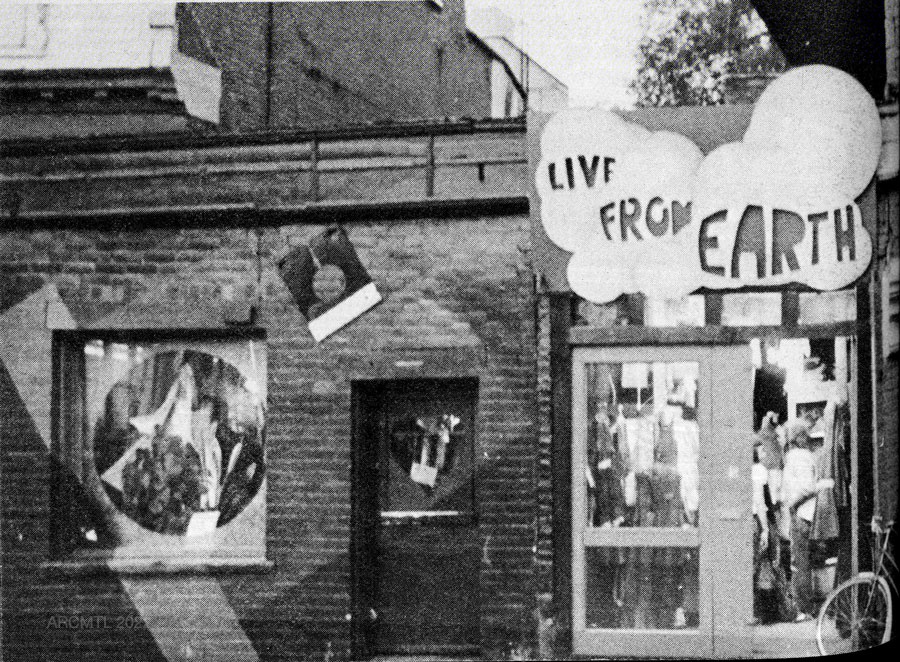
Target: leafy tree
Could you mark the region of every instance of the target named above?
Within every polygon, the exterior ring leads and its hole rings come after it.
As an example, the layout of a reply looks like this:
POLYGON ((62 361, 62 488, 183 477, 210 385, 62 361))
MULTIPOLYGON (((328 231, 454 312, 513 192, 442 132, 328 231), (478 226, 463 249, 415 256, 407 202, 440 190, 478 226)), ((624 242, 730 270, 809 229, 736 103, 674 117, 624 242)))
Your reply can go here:
POLYGON ((785 59, 775 44, 771 42, 765 27, 748 0, 645 0, 645 35, 638 46, 638 71, 632 86, 639 106, 710 105, 725 103, 728 84, 736 86, 738 81, 783 71, 786 67, 785 59))

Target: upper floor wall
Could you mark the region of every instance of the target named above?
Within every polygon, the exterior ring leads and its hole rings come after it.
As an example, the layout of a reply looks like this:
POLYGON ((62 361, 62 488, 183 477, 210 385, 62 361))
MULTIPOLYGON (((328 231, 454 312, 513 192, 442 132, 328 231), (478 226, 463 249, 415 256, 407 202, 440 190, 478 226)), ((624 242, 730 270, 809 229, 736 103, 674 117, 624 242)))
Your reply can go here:
POLYGON ((490 117, 490 55, 469 39, 465 27, 463 0, 447 0, 443 2, 184 3, 179 5, 179 23, 185 36, 185 18, 189 16, 223 68, 222 129, 229 131, 268 128, 325 128, 372 123, 388 123, 419 119, 490 117))
POLYGON ((226 2, 77 5, 33 3, 0 7, 0 90, 5 105, 0 117, 8 137, 123 135, 195 129, 235 132, 285 128, 316 129, 434 119, 491 117, 491 71, 498 58, 466 30, 463 0, 408 2, 320 2, 308 3, 226 2))

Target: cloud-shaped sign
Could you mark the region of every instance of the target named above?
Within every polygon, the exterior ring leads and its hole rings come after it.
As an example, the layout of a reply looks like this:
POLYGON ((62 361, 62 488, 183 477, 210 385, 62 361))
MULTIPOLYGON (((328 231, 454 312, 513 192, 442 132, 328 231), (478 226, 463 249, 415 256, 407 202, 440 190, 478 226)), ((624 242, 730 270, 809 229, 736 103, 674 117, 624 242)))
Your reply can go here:
POLYGON ((820 64, 793 69, 772 83, 759 98, 743 141, 720 146, 705 157, 690 139, 668 131, 651 132, 608 111, 576 109, 559 113, 549 120, 541 136, 541 158, 535 175, 543 225, 551 241, 573 254, 567 267, 571 289, 588 300, 606 303, 623 293, 636 292, 662 296, 681 296, 703 286, 716 289, 803 283, 820 290, 838 289, 858 279, 870 262, 873 246, 855 202, 875 173, 881 145, 880 119, 874 101, 856 80, 844 72, 820 64))

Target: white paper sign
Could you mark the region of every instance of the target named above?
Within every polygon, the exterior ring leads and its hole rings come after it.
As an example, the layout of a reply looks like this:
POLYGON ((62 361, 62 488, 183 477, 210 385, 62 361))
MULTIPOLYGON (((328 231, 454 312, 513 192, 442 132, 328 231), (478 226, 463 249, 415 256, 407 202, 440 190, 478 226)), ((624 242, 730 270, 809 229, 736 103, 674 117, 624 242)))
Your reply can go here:
POLYGON ((185 536, 191 538, 208 535, 214 532, 216 529, 220 513, 217 509, 216 511, 201 511, 193 513, 189 521, 185 536))

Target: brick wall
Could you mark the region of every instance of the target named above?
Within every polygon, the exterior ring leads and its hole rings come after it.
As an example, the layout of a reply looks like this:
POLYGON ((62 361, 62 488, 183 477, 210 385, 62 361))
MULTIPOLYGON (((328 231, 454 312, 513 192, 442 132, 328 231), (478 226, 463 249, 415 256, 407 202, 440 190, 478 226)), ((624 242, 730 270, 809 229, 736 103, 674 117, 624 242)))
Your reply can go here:
MULTIPOLYGON (((222 71, 221 128, 230 131, 245 131, 264 127, 266 114, 266 84, 267 28, 268 8, 267 3, 244 2, 240 3, 193 3, 179 8, 179 16, 188 11, 191 15, 191 34, 197 42, 201 38, 193 34, 194 26, 200 30, 208 43, 222 71)), ((207 60, 203 53, 190 51, 186 54, 207 60)), ((190 46, 184 40, 181 45, 190 46)))
MULTIPOLYGON (((258 323, 268 331, 268 557, 276 564, 272 573, 227 575, 216 579, 262 660, 349 655, 350 569, 348 552, 350 541, 351 379, 385 377, 384 362, 413 357, 424 359, 424 370, 449 352, 468 354, 482 367, 479 387, 478 494, 480 534, 485 547, 480 579, 482 637, 486 650, 501 651, 512 641, 531 640, 534 587, 532 582, 534 434, 534 326, 530 272, 523 257, 528 235, 527 216, 491 218, 419 219, 389 223, 366 217, 348 227, 349 234, 386 301, 317 347, 277 273, 274 259, 286 246, 302 242, 322 226, 287 225, 260 230, 237 228, 178 229, 162 227, 138 231, 63 230, 5 232, 0 235, 4 312, 46 283, 53 283, 78 324, 105 327, 127 318, 132 325, 219 326, 222 285, 231 282, 240 293, 261 277, 263 298, 258 323)), ((54 574, 40 568, 47 557, 51 523, 49 475, 52 459, 9 373, 0 365, 0 398, 2 415, 4 660, 160 659, 153 637, 190 642, 194 635, 165 630, 48 627, 52 616, 137 614, 132 600, 134 585, 165 592, 175 606, 197 592, 189 577, 132 578, 129 592, 113 572, 85 578, 54 574)), ((214 654, 222 640, 207 635, 202 645, 195 643, 190 654, 214 654)))
MULTIPOLYGON (((876 457, 878 465, 879 510, 886 520, 896 519, 900 496, 898 477, 900 470, 900 425, 897 408, 898 394, 898 373, 900 369, 897 352, 883 347, 884 342, 890 342, 882 336, 877 345, 877 365, 879 421, 879 440, 876 457)), ((877 309, 878 331, 884 332, 884 317, 892 312, 884 308, 884 288, 890 288, 889 279, 885 277, 890 259, 896 259, 900 250, 900 194, 895 180, 879 184, 879 225, 877 262, 879 273, 877 309)))
POLYGON ((900 92, 900 3, 896 0, 884 0, 885 15, 886 63, 886 78, 888 89, 887 101, 896 101, 900 92))
POLYGON ((440 11, 427 2, 327 3, 272 3, 254 3, 213 4, 193 3, 182 9, 203 32, 223 69, 222 129, 229 130, 262 128, 269 112, 271 128, 310 128, 443 117, 488 117, 490 113, 489 56, 466 35, 463 0, 449 0, 440 11), (271 17, 272 59, 268 73, 266 61, 271 17))

